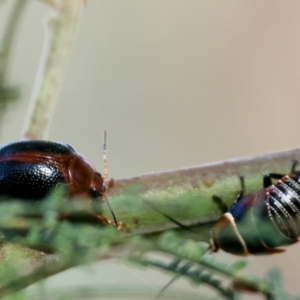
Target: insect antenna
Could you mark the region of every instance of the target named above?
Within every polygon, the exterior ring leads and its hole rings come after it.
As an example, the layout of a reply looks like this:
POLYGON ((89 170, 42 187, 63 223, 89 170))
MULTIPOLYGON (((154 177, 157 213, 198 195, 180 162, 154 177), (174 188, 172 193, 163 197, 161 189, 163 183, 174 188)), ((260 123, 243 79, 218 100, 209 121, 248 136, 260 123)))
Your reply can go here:
POLYGON ((111 207, 107 198, 106 197, 106 202, 112 216, 114 221, 115 226, 119 229, 121 225, 121 223, 117 221, 117 220, 116 216, 111 207))
POLYGON ((104 134, 103 151, 103 166, 104 166, 103 179, 107 179, 108 177, 108 172, 107 155, 107 134, 106 130, 104 130, 104 134))
MULTIPOLYGON (((108 178, 108 171, 107 154, 107 132, 108 131, 104 130, 104 134, 103 149, 103 165, 104 169, 102 178, 104 180, 108 178)), ((113 218, 115 226, 119 229, 122 226, 120 222, 118 222, 115 214, 112 209, 108 200, 106 196, 104 196, 106 201, 106 203, 113 218)))

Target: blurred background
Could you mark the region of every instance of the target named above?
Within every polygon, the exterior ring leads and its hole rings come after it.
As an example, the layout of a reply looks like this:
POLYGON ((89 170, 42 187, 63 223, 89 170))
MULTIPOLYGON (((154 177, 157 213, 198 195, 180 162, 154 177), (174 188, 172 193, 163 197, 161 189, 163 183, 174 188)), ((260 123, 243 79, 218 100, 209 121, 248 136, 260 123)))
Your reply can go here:
MULTIPOLYGON (((236 157, 249 156, 299 147, 300 127, 298 122, 300 109, 300 1, 260 0, 229 0, 225 1, 181 0, 89 0, 87 7, 83 10, 48 139, 67 142, 90 159, 101 173, 102 167, 103 129, 108 130, 109 176, 118 178, 197 165, 236 157)), ((26 10, 13 57, 14 63, 10 75, 10 82, 22 88, 22 98, 6 114, 1 130, 1 144, 19 139, 36 75, 45 37, 45 21, 51 11, 49 7, 40 1, 32 0, 26 10)), ((150 270, 143 271, 117 262, 105 261, 92 267, 65 272, 48 280, 46 286, 66 286, 70 284, 96 284, 100 287, 115 282, 158 290, 170 279, 169 275, 150 270)), ((292 292, 299 293, 300 262, 299 257, 300 245, 290 246, 286 253, 279 255, 249 258, 248 273, 264 276, 273 266, 282 269, 287 289, 292 292)), ((14 0, 9 0, 0 7, 0 31, 4 26, 6 17, 14 0)), ((184 280, 178 280, 171 288, 190 289, 196 294, 201 288, 192 286, 184 280)), ((226 261, 235 261, 235 257, 218 252, 218 259, 226 261)))

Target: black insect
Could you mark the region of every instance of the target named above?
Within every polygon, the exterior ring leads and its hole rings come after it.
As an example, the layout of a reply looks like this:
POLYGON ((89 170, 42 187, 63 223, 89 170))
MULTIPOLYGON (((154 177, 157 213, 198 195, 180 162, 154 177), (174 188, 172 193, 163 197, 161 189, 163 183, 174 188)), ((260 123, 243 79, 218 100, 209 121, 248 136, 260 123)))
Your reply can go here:
MULTIPOLYGON (((217 251, 219 248, 232 254, 245 256, 251 254, 270 254, 286 251, 278 247, 292 244, 297 242, 300 235, 300 171, 295 171, 297 161, 293 161, 291 173, 287 175, 272 173, 265 175, 263 179, 263 184, 264 188, 254 193, 244 196, 244 180, 241 176, 241 191, 237 196, 229 212, 225 212, 219 219, 212 232, 212 237, 210 241, 210 246, 213 251, 217 251), (279 180, 272 184, 272 179, 279 180)), ((214 199, 220 204, 222 199, 214 195, 214 199)))

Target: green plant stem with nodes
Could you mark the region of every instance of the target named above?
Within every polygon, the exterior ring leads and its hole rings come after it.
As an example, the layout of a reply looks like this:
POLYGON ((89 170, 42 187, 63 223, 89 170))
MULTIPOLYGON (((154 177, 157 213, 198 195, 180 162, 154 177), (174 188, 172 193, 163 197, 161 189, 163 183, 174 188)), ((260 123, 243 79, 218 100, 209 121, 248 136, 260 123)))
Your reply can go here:
MULTIPOLYGON (((262 294, 267 299, 299 299, 299 296, 289 296, 285 290, 280 276, 277 270, 273 270, 270 274, 269 279, 264 281, 251 276, 245 276, 241 274, 241 270, 245 268, 247 264, 245 260, 240 260, 233 264, 220 263, 211 257, 206 255, 204 257, 205 250, 205 246, 199 244, 193 241, 184 239, 168 231, 159 238, 158 245, 163 253, 168 253, 173 256, 176 260, 180 259, 188 262, 181 268, 178 263, 168 264, 157 259, 149 258, 145 254, 129 258, 132 262, 146 266, 151 266, 157 268, 188 278, 195 283, 209 286, 225 299, 237 299, 238 293, 246 290, 262 294), (231 285, 226 284, 222 278, 223 276, 231 285)), ((160 294, 157 298, 159 299, 160 294)))
MULTIPOLYGON (((171 222, 160 213, 146 204, 145 200, 158 210, 187 226, 197 226, 196 234, 186 231, 181 233, 198 239, 208 241, 210 234, 210 229, 221 214, 220 208, 212 199, 212 195, 218 195, 230 207, 241 188, 239 176, 244 176, 245 182, 246 194, 260 190, 263 186, 263 176, 269 172, 286 174, 290 172, 293 160, 300 160, 300 149, 263 155, 256 157, 239 159, 207 165, 160 173, 155 173, 147 175, 125 179, 115 180, 114 186, 108 191, 108 199, 118 219, 125 224, 125 230, 132 233, 147 233, 151 234, 158 233, 171 228, 178 228, 178 225, 171 222)), ((107 217, 110 213, 105 209, 107 217)))
MULTIPOLYGON (((38 248, 41 243, 53 247, 55 255, 44 254, 38 251, 25 248, 7 243, 2 246, 1 252, 3 257, 0 263, 0 298, 11 293, 19 290, 35 282, 72 267, 107 258, 117 258, 145 266, 150 266, 171 272, 174 275, 180 275, 190 279, 193 283, 208 285, 225 299, 235 299, 238 292, 237 288, 245 287, 250 290, 263 294, 269 299, 300 299, 298 298, 287 298, 280 278, 272 272, 274 280, 263 280, 241 275, 241 270, 247 265, 245 260, 228 265, 217 261, 209 255, 204 255, 207 251, 207 245, 186 239, 172 232, 167 232, 161 235, 156 241, 150 240, 143 236, 122 237, 114 228, 93 226, 86 224, 61 222, 57 217, 61 212, 72 211, 70 201, 58 201, 57 195, 53 195, 47 201, 37 205, 34 213, 31 207, 20 203, 1 203, 1 212, 5 207, 12 206, 8 211, 8 216, 3 213, 0 217, 0 230, 4 232, 9 229, 9 222, 7 225, 7 219, 27 214, 40 213, 41 217, 39 223, 27 225, 28 235, 23 237, 13 233, 8 233, 5 239, 24 245, 38 248), (148 254, 154 250, 169 254, 178 261, 168 264, 157 259, 148 258, 148 254), (186 263, 184 267, 180 267, 178 260, 182 260, 186 263), (226 282, 232 283, 232 287, 225 287, 226 282), (22 256, 16 262, 17 252, 22 256), (281 294, 281 298, 276 296, 281 294)), ((84 203, 76 202, 74 213, 78 212, 79 207, 83 208, 84 203)))
POLYGON ((25 9, 28 3, 28 0, 19 0, 15 2, 15 3, 8 21, 1 44, 0 61, 0 81, 1 85, 7 84, 9 67, 9 62, 11 61, 12 49, 13 44, 15 39, 17 30, 20 24, 20 20, 25 9))
POLYGON ((48 39, 45 44, 44 53, 41 59, 39 72, 38 72, 34 90, 32 94, 31 101, 27 118, 23 131, 22 136, 29 139, 46 139, 50 123, 56 103, 59 89, 60 88, 69 52, 73 42, 75 31, 83 4, 83 0, 74 0, 48 1, 44 0, 47 4, 52 4, 55 14, 51 16, 47 22, 48 39))
MULTIPOLYGON (((19 91, 16 87, 9 85, 9 73, 12 53, 14 42, 16 38, 18 29, 20 25, 21 18, 28 3, 28 0, 16 0, 11 12, 6 25, 2 39, 0 41, 0 110, 1 114, 3 114, 8 104, 13 101, 19 98, 19 91)), ((0 4, 2 4, 1 0, 0 4)))

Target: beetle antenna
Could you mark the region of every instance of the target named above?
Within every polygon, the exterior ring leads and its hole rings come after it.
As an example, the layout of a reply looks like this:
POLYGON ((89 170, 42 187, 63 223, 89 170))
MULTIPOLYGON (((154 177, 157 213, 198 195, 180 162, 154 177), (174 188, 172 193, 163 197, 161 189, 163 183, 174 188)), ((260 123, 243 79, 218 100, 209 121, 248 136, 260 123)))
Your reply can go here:
POLYGON ((108 173, 107 156, 107 133, 105 129, 104 131, 104 135, 103 152, 103 160, 104 172, 102 178, 103 176, 103 180, 104 179, 108 178, 108 173))
POLYGON ((118 222, 115 214, 112 209, 108 200, 107 198, 106 201, 105 201, 113 218, 116 228, 118 228, 119 230, 121 223, 118 222))
MULTIPOLYGON (((103 151, 103 163, 104 169, 103 175, 102 177, 104 181, 107 177, 108 179, 108 172, 107 155, 107 132, 108 131, 104 130, 104 134, 103 151)), ((123 223, 118 222, 115 214, 112 209, 108 200, 107 198, 106 201, 106 202, 112 216, 114 221, 115 225, 118 229, 121 228, 122 224, 123 223)))

